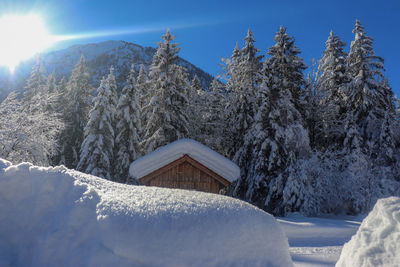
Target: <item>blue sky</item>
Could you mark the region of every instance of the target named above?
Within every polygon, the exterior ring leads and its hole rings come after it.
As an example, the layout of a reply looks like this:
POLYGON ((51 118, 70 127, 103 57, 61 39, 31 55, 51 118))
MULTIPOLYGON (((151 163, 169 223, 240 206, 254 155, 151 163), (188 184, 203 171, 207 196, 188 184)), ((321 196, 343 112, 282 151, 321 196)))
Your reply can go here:
POLYGON ((347 43, 347 52, 353 37, 352 30, 356 17, 364 24, 367 33, 375 39, 374 46, 376 54, 385 58, 386 73, 395 92, 400 94, 400 58, 397 51, 400 41, 400 18, 400 1, 393 0, 383 1, 341 1, 309 1, 291 0, 269 1, 265 0, 229 1, 188 1, 156 1, 152 0, 140 1, 132 0, 122 1, 80 0, 58 1, 21 1, 1 0, 0 5, 0 14, 35 12, 43 17, 50 32, 55 35, 116 32, 112 35, 66 41, 56 44, 53 49, 63 48, 73 44, 79 44, 109 40, 124 40, 146 46, 155 46, 166 29, 170 27, 182 49, 181 56, 214 75, 220 71, 219 63, 222 57, 229 57, 237 41, 241 47, 248 27, 254 32, 257 47, 263 55, 273 43, 274 35, 280 25, 287 27, 289 35, 293 35, 307 65, 311 64, 312 58, 319 59, 324 49, 325 42, 331 29, 347 43), (134 34, 117 34, 134 30, 134 34))

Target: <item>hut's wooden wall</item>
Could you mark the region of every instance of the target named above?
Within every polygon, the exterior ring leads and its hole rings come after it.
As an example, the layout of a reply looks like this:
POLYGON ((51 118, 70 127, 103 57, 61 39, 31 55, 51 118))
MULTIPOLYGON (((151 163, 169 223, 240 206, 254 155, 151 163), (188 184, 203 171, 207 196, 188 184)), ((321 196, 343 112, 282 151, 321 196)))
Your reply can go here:
POLYGON ((162 187, 171 188, 176 188, 192 190, 207 192, 217 193, 226 186, 216 179, 211 175, 191 164, 187 161, 183 161, 176 165, 166 169, 164 172, 158 172, 153 176, 147 178, 146 185, 162 187))

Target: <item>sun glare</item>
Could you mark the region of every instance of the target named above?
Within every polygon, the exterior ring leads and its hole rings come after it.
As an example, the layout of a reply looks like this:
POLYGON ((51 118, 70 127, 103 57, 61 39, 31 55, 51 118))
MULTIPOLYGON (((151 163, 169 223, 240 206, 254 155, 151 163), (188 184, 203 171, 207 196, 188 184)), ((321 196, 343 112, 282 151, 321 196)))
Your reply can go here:
POLYGON ((20 62, 29 58, 48 47, 53 43, 53 38, 48 33, 40 17, 36 15, 11 15, 7 16, 0 17, 0 65, 8 66, 11 72, 20 62))

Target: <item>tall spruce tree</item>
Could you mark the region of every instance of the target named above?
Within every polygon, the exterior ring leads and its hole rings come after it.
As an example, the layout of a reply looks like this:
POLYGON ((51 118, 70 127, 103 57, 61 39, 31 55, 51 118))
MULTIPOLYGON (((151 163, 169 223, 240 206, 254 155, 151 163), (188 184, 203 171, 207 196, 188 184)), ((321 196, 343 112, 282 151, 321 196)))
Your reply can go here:
POLYGON ((200 81, 197 75, 195 75, 192 81, 190 86, 187 91, 187 97, 190 104, 187 107, 188 120, 189 124, 188 125, 189 135, 191 138, 203 143, 205 139, 204 118, 205 108, 205 92, 201 85, 200 81))
POLYGON ((186 112, 188 101, 186 94, 188 84, 186 72, 182 67, 176 65, 175 63, 178 58, 179 49, 175 43, 172 43, 175 38, 168 29, 165 35, 162 36, 163 41, 158 43, 158 48, 154 56, 149 75, 150 77, 151 99, 145 109, 147 119, 143 145, 145 154, 161 146, 169 143, 178 139, 185 138, 188 134, 188 120, 186 112))
POLYGON ((309 140, 307 131, 303 127, 301 114, 298 109, 302 87, 304 83, 302 72, 305 66, 301 58, 297 56, 300 52, 291 37, 287 36, 285 28, 281 27, 274 39, 277 43, 267 51, 271 57, 265 62, 264 75, 262 86, 260 86, 257 112, 250 134, 252 138, 252 157, 246 175, 242 176, 233 193, 260 207, 275 214, 282 214, 295 208, 293 204, 297 200, 299 192, 286 190, 286 195, 290 195, 290 202, 285 202, 283 196, 285 188, 295 188, 287 183, 292 164, 307 154, 309 150, 309 140))
POLYGON ((94 100, 94 105, 89 114, 89 119, 85 129, 85 138, 82 144, 80 152, 80 160, 77 169, 83 172, 111 180, 112 178, 112 163, 114 147, 114 137, 113 120, 115 112, 114 100, 115 90, 112 69, 111 67, 110 72, 106 80, 103 78, 97 90, 97 94, 94 100))
POLYGON ((225 123, 223 115, 225 111, 226 101, 226 93, 224 88, 224 84, 217 79, 219 78, 214 78, 210 86, 210 91, 205 93, 205 99, 204 122, 204 143, 208 146, 222 154, 224 154, 224 129, 225 123))
POLYGON ((307 78, 304 93, 303 91, 303 96, 305 104, 305 110, 304 117, 305 125, 308 131, 309 135, 310 142, 310 146, 314 149, 324 142, 321 142, 322 130, 321 122, 322 118, 320 108, 321 110, 321 94, 319 91, 319 83, 320 73, 316 66, 314 59, 312 62, 312 72, 307 74, 307 78))
POLYGON ((136 85, 139 97, 140 105, 142 107, 143 107, 148 104, 148 103, 150 99, 148 81, 148 77, 147 73, 146 68, 142 63, 140 66, 138 75, 136 81, 136 85))
POLYGON ((115 165, 115 172, 114 176, 116 181, 123 182, 127 182, 129 167, 131 163, 141 155, 140 143, 141 137, 141 116, 140 95, 135 78, 136 73, 134 65, 132 64, 127 81, 127 85, 123 88, 121 96, 117 107, 116 116, 116 121, 115 158, 116 156, 115 165))
POLYGON ((50 74, 47 78, 47 80, 43 93, 45 96, 43 100, 44 108, 49 111, 52 112, 57 112, 60 104, 58 100, 59 100, 59 93, 56 79, 54 75, 55 74, 50 74))
POLYGON ((301 99, 302 89, 305 84, 305 80, 302 72, 307 68, 302 58, 297 55, 301 53, 299 48, 294 43, 294 38, 287 35, 286 28, 281 26, 274 38, 276 44, 269 49, 268 53, 271 57, 269 63, 271 67, 271 71, 275 72, 272 77, 273 83, 282 88, 288 89, 291 95, 292 101, 298 111, 302 113, 303 107, 301 99))
POLYGON ((146 110, 148 111, 152 108, 149 104, 151 97, 150 92, 151 92, 150 88, 150 84, 148 78, 148 73, 147 75, 146 67, 142 64, 141 64, 139 69, 139 73, 136 80, 136 89, 138 93, 139 97, 140 114, 141 126, 139 134, 141 140, 143 138, 146 125, 147 125, 147 116, 149 116, 149 112, 145 112, 146 110))
POLYGON ((252 33, 249 29, 245 38, 245 46, 239 52, 239 57, 231 60, 238 63, 228 67, 233 67, 228 84, 229 100, 229 104, 227 108, 227 115, 228 131, 231 135, 229 139, 230 141, 228 154, 239 166, 244 174, 247 170, 247 165, 250 158, 249 141, 245 138, 250 138, 248 132, 254 120, 255 108, 255 102, 257 87, 260 81, 260 74, 262 67, 261 59, 263 57, 256 54, 260 51, 254 45, 255 40, 252 33))
POLYGON ((339 147, 340 148, 344 138, 344 126, 343 121, 346 115, 346 86, 349 81, 347 71, 346 58, 347 60, 347 53, 343 51, 345 43, 331 31, 327 41, 326 42, 326 48, 323 56, 319 62, 319 70, 321 73, 318 86, 322 99, 320 107, 320 112, 323 119, 321 127, 323 134, 322 136, 318 136, 320 141, 319 147, 323 146, 325 148, 331 147, 335 149, 339 147))
POLYGON ((89 81, 89 73, 86 65, 84 56, 82 55, 79 61, 73 69, 69 80, 66 86, 65 97, 65 106, 64 119, 66 126, 61 138, 62 138, 62 151, 65 153, 62 156, 63 163, 70 168, 75 168, 80 160, 79 152, 84 138, 84 129, 88 121, 88 114, 91 106, 90 101, 92 90, 89 81))
POLYGON ((375 55, 373 48, 373 39, 365 34, 364 27, 357 19, 354 29, 355 37, 351 44, 351 49, 347 59, 350 77, 351 80, 348 86, 347 94, 348 102, 347 120, 354 119, 358 131, 359 131, 363 149, 372 149, 368 145, 373 140, 377 140, 377 134, 376 129, 379 129, 382 120, 389 105, 388 103, 380 104, 384 99, 380 93, 383 91, 382 87, 384 86, 383 61, 381 57, 375 55))
POLYGON ((30 103, 35 96, 36 98, 35 102, 36 101, 41 98, 37 95, 40 95, 44 93, 47 81, 46 72, 40 58, 38 58, 36 64, 33 66, 29 77, 24 88, 23 101, 24 105, 28 108, 29 108, 30 103))
MULTIPOLYGON (((115 70, 113 66, 111 66, 107 77, 107 81, 109 89, 112 95, 111 96, 112 106, 116 107, 118 103, 118 92, 116 80, 115 76, 114 71, 115 70)), ((115 123, 114 117, 113 120, 115 123)), ((113 116, 115 115, 114 113, 113 116)))

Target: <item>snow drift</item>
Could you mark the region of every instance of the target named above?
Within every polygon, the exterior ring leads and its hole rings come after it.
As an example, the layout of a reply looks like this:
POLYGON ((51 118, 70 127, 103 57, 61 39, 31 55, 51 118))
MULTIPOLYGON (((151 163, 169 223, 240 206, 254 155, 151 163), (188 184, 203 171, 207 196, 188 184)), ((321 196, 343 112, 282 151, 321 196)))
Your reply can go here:
POLYGON ((336 265, 340 267, 363 266, 369 266, 373 267, 380 266, 399 266, 400 262, 400 198, 396 197, 385 198, 378 200, 374 208, 363 221, 359 229, 349 242, 344 245, 340 258, 336 265))
POLYGON ((244 266, 292 266, 288 248, 288 241, 278 224, 272 216, 242 201, 218 195, 184 190, 137 186, 119 184, 61 167, 49 168, 37 167, 27 163, 12 165, 8 162, 0 160, 0 266, 244 266))

